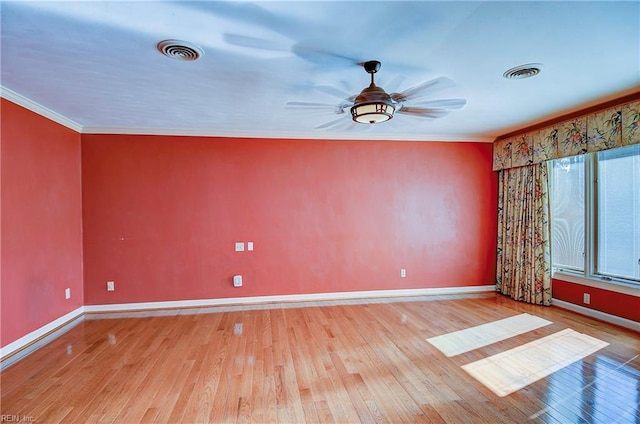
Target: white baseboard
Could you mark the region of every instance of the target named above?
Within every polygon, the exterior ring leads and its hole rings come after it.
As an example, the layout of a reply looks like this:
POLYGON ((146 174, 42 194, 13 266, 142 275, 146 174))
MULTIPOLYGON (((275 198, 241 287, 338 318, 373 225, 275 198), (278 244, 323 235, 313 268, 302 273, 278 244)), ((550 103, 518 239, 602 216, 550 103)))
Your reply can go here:
POLYGON ((388 297, 408 297, 432 295, 451 295, 468 294, 495 291, 495 285, 480 286, 451 287, 441 288, 407 289, 364 291, 336 292, 307 294, 225 298, 213 299, 201 299, 174 301, 148 302, 116 304, 85 305, 84 309, 86 313, 130 311, 157 309, 190 308, 197 307, 266 303, 318 301, 329 300, 357 299, 388 297))
MULTIPOLYGON (((76 324, 82 321, 82 315, 84 315, 84 307, 80 307, 70 312, 10 343, 0 349, 0 369, 8 367, 7 358, 15 352, 22 350, 29 350, 29 353, 41 346, 43 341, 46 343, 73 327, 72 322, 76 324)), ((20 356, 22 357, 27 356, 28 352, 20 356)))
POLYGON ((460 295, 495 291, 495 285, 480 286, 453 287, 437 288, 385 290, 319 293, 309 294, 245 297, 154 302, 97 305, 85 305, 57 319, 5 346, 0 349, 0 370, 6 368, 75 326, 84 320, 86 313, 122 312, 122 311, 161 310, 181 308, 193 308, 207 306, 242 305, 266 303, 278 303, 320 301, 393 297, 406 297, 444 295, 460 295))
POLYGON ((640 322, 638 322, 606 313, 596 310, 588 308, 568 302, 556 299, 552 299, 552 305, 557 306, 561 308, 566 309, 594 318, 640 332, 640 322))
MULTIPOLYGON (((496 291, 494 285, 479 286, 385 290, 341 292, 307 294, 205 299, 174 301, 133 303, 100 305, 86 305, 76 309, 9 344, 0 349, 0 369, 3 369, 82 322, 86 313, 116 312, 161 309, 190 308, 206 306, 215 306, 299 302, 328 301, 335 301, 352 299, 408 297, 447 295, 463 295, 496 291)), ((640 332, 640 323, 556 299, 552 299, 552 305, 572 311, 640 332)))

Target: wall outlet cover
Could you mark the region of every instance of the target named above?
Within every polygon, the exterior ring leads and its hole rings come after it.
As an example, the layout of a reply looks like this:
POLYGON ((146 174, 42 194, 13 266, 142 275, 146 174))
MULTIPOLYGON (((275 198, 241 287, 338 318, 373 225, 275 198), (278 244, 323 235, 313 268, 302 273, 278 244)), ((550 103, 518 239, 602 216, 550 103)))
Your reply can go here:
POLYGON ((242 276, 240 275, 235 275, 233 278, 233 283, 234 287, 242 287, 243 282, 242 280, 242 276))

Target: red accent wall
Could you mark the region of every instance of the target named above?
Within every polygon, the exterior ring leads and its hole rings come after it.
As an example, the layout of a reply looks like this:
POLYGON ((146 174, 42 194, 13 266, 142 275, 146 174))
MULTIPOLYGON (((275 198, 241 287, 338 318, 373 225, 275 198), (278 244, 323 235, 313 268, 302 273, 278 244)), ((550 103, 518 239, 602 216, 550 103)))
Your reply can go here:
POLYGON ((83 305, 81 186, 81 139, 78 133, 31 112, 5 99, 1 99, 1 218, 0 287, 1 327, 0 344, 4 346, 83 305), (65 288, 71 288, 71 299, 65 300, 65 288))
POLYGON ((111 135, 82 135, 82 149, 85 304, 97 304, 392 289, 488 285, 495 283, 496 219, 496 175, 491 168, 491 144, 470 143, 368 142, 342 141, 234 139, 198 137, 111 135), (254 241, 255 251, 234 252, 234 242, 254 241), (243 274, 244 287, 232 288, 232 275, 243 274), (106 280, 116 281, 116 292, 106 292, 106 280), (400 268, 407 269, 407 278, 400 278, 400 268))
POLYGON ((635 321, 640 323, 640 298, 635 296, 582 285, 555 279, 553 279, 553 298, 609 314, 635 321), (583 304, 583 293, 590 293, 590 305, 583 304))

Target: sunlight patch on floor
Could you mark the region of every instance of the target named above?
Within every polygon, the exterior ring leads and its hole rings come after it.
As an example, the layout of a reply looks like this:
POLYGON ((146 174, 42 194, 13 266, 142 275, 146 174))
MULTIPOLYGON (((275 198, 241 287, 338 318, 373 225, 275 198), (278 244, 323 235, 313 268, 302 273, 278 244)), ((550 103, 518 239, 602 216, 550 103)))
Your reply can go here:
POLYGON ((605 347, 608 343, 570 329, 566 329, 561 331, 520 346, 472 363, 462 366, 463 369, 500 397, 506 396, 579 360, 605 347))
POLYGON ((492 344, 536 329, 553 323, 552 322, 529 314, 524 313, 515 316, 461 330, 430 338, 426 340, 437 348, 448 357, 450 357, 492 344))

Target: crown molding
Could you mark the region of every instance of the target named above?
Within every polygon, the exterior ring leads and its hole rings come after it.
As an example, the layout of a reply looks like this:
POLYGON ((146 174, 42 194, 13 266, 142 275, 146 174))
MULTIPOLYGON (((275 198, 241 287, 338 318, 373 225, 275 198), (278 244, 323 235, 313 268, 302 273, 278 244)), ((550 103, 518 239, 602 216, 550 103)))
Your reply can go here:
POLYGON ((316 134, 284 132, 234 131, 221 131, 201 129, 153 128, 129 127, 90 127, 84 126, 26 97, 0 85, 0 97, 4 98, 48 119, 82 134, 137 135, 171 136, 242 138, 267 139, 288 139, 299 140, 303 139, 322 140, 369 141, 408 142, 458 142, 481 143, 493 143, 495 137, 480 136, 471 138, 459 135, 449 135, 445 136, 424 134, 418 135, 407 135, 377 134, 367 133, 365 137, 351 133, 340 132, 330 133, 321 130, 316 134))
POLYGON ((495 137, 481 137, 470 139, 469 137, 457 136, 422 135, 418 136, 414 135, 409 136, 405 135, 394 136, 389 134, 367 134, 366 138, 343 132, 337 133, 320 132, 316 134, 284 132, 231 131, 221 131, 202 129, 151 128, 121 127, 83 127, 82 134, 139 135, 170 136, 213 137, 236 138, 274 139, 313 140, 333 140, 356 141, 423 142, 459 142, 482 143, 492 143, 495 137))
POLYGON ((82 133, 83 127, 82 125, 52 110, 47 108, 32 100, 9 89, 3 86, 0 86, 0 97, 4 98, 35 113, 40 115, 77 132, 82 133))
POLYGON ((613 107, 619 106, 640 99, 640 85, 635 85, 631 88, 590 102, 584 103, 573 108, 567 110, 563 113, 549 116, 545 119, 528 125, 522 125, 517 128, 512 128, 496 138, 496 141, 534 132, 563 122, 590 115, 597 112, 613 107))

